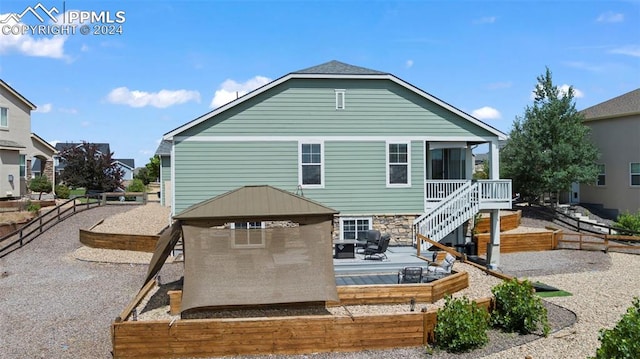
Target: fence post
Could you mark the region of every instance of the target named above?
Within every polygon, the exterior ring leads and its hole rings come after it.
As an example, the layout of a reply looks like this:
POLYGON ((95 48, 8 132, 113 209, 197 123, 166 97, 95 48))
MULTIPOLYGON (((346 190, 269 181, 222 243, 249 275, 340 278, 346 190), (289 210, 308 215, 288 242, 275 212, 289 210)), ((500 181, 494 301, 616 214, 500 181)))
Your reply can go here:
POLYGON ((143 204, 146 205, 148 200, 148 194, 145 190, 143 193, 143 204))

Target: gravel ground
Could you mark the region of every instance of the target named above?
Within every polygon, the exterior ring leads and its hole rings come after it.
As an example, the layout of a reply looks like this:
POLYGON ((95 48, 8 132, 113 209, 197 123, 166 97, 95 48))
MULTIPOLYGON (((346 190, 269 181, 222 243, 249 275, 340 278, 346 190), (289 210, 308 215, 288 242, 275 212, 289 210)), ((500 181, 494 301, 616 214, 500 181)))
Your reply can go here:
MULTIPOLYGON (((97 263, 75 260, 73 254, 81 246, 78 240, 78 228, 88 228, 99 220, 141 207, 113 205, 81 212, 49 230, 25 247, 0 260, 0 316, 0 358, 109 358, 111 347, 109 327, 112 321, 132 299, 141 285, 147 269, 146 265, 97 263)), ((328 353, 293 356, 254 356, 246 358, 292 359, 313 358, 317 359, 332 358, 432 358, 437 359, 460 358, 523 358, 527 355, 537 358, 585 357, 593 354, 598 345, 597 329, 614 326, 631 302, 631 297, 639 295, 640 281, 640 256, 627 254, 561 250, 557 251, 524 253, 502 255, 502 271, 539 281, 572 292, 573 296, 546 299, 553 327, 571 326, 553 333, 547 339, 536 336, 519 336, 491 331, 489 345, 481 350, 457 355, 439 352, 427 356, 422 348, 407 348, 383 351, 370 351, 350 353, 328 353), (575 318, 571 312, 578 314, 577 322, 571 325, 575 318)), ((164 284, 180 279, 182 263, 166 265, 160 273, 164 284)), ((472 275, 472 288, 467 290, 467 296, 483 286, 491 286, 492 278, 472 275)), ((463 269, 465 265, 457 262, 456 269, 463 269)), ((126 215, 122 218, 134 218, 126 215)))

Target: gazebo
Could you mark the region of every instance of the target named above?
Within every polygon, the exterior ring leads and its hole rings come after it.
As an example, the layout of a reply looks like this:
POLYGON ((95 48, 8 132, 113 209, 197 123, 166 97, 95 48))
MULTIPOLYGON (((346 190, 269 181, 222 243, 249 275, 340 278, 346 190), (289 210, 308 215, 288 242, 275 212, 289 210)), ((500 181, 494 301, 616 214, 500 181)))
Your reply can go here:
POLYGON ((325 303, 327 301, 338 301, 332 257, 332 233, 333 217, 339 212, 314 201, 271 186, 263 185, 242 187, 194 205, 173 217, 175 221, 170 230, 161 236, 152 258, 144 285, 155 277, 181 236, 184 244, 184 280, 181 309, 182 313, 215 307, 325 303))

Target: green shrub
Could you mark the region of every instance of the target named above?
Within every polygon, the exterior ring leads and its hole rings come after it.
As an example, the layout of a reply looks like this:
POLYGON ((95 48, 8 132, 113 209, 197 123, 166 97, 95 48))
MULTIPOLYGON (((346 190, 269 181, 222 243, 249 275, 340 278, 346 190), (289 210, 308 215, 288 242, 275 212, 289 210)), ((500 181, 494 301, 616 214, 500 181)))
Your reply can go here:
POLYGON ((632 305, 627 310, 620 320, 613 329, 601 329, 599 333, 599 339, 602 345, 597 349, 595 359, 635 359, 640 358, 640 298, 634 297, 632 305))
POLYGON ((126 189, 127 192, 144 192, 146 188, 142 180, 140 179, 133 179, 132 181, 126 189))
POLYGON ((40 199, 43 192, 48 193, 52 191, 52 184, 46 176, 37 176, 33 178, 32 178, 29 183, 29 189, 34 192, 38 192, 40 193, 39 198, 40 199))
POLYGON ((509 332, 517 332, 521 334, 527 334, 532 333, 537 330, 541 326, 543 335, 547 336, 550 330, 547 317, 547 311, 540 298, 536 296, 532 284, 527 280, 520 282, 515 278, 509 281, 506 281, 492 288, 492 292, 495 298, 495 306, 491 316, 491 324, 499 327, 509 332))
POLYGON ((614 225, 615 228, 620 230, 621 234, 632 234, 632 232, 640 233, 640 210, 635 214, 633 214, 628 212, 621 214, 617 217, 616 223, 614 225))
POLYGON ((27 202, 26 210, 35 214, 37 214, 41 208, 41 205, 37 203, 33 203, 30 201, 27 202))
POLYGON ((445 299, 445 306, 437 311, 437 321, 435 329, 435 345, 440 348, 452 352, 463 352, 484 346, 488 341, 488 335, 487 335, 489 315, 486 310, 481 308, 474 302, 472 302, 466 297, 455 299, 448 295, 445 299))
POLYGON ((57 185, 55 188, 55 194, 57 198, 64 199, 68 199, 70 195, 70 190, 67 186, 63 185, 57 185))

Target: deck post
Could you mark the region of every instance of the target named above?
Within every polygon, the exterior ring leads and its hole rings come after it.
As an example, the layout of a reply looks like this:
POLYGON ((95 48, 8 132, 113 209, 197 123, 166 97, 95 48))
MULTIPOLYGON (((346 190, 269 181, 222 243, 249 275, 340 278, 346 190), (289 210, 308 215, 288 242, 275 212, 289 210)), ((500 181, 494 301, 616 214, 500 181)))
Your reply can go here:
POLYGON ((491 210, 490 215, 490 242, 487 249, 487 268, 494 270, 498 268, 500 264, 500 210, 491 210))

